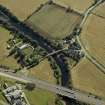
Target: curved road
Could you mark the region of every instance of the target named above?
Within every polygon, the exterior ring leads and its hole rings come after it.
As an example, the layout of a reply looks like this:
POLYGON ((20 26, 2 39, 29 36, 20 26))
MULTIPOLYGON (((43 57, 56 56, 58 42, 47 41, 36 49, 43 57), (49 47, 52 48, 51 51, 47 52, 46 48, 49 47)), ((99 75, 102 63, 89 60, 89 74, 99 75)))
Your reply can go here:
MULTIPOLYGON (((82 49, 85 53, 85 56, 95 65, 101 70, 101 72, 105 73, 105 67, 92 57, 86 49, 81 40, 79 36, 76 37, 76 38, 82 48, 82 49)), ((91 12, 98 6, 103 2, 105 1, 103 0, 99 0, 96 4, 87 9, 87 10, 84 15, 84 19, 82 21, 80 25, 80 28, 82 28, 86 20, 91 12)))

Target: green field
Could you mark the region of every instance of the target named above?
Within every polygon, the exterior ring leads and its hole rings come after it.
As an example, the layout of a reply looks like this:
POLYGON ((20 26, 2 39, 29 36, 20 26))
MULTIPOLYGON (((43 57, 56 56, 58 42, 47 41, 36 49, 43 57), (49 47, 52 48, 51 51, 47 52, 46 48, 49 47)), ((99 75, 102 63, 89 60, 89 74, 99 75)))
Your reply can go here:
POLYGON ((23 49, 22 52, 27 56, 29 56, 31 53, 32 55, 33 49, 32 47, 27 47, 23 49))
POLYGON ((67 9, 64 8, 58 5, 54 4, 47 4, 43 6, 39 11, 34 13, 29 19, 27 19, 26 23, 31 26, 34 30, 40 33, 40 34, 45 36, 49 38, 61 39, 65 37, 71 33, 77 24, 79 24, 81 20, 81 15, 73 11, 71 12, 66 12, 67 9))
POLYGON ((14 69, 19 68, 19 64, 18 66, 17 61, 12 57, 14 56, 8 57, 7 58, 8 52, 7 48, 6 50, 7 46, 7 42, 10 37, 9 31, 8 31, 5 29, 0 27, 0 65, 4 65, 10 67, 12 69, 14 69))
POLYGON ((0 105, 8 104, 7 103, 7 102, 3 95, 2 96, 2 92, 0 92, 0 105))
POLYGON ((37 89, 37 88, 33 91, 29 91, 25 90, 25 93, 31 105, 54 105, 54 103, 56 95, 45 90, 37 89))

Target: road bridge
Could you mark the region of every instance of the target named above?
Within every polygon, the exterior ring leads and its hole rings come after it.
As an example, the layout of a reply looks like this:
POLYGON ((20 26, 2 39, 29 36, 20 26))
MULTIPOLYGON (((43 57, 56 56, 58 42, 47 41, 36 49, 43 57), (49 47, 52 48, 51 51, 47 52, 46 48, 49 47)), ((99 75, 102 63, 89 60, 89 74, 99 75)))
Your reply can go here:
POLYGON ((48 54, 41 59, 39 60, 41 61, 45 60, 43 59, 50 57, 48 56, 52 56, 61 52, 68 49, 69 48, 64 48, 59 50, 53 51, 53 52, 48 54))

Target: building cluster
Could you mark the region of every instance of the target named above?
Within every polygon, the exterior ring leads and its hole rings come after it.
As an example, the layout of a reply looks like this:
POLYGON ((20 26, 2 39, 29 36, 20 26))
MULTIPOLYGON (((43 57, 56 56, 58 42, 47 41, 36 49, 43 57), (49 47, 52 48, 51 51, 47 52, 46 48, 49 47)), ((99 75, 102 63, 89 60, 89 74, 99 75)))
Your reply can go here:
POLYGON ((79 60, 83 57, 84 57, 85 54, 84 53, 81 48, 81 47, 78 42, 74 39, 70 40, 68 42, 69 46, 67 51, 66 49, 66 52, 65 52, 67 56, 73 59, 78 62, 79 62, 79 60))
POLYGON ((15 86, 8 87, 7 85, 3 91, 3 93, 5 97, 10 104, 11 105, 29 105, 29 104, 25 95, 23 91, 22 92, 22 87, 19 85, 17 85, 15 86))
POLYGON ((68 53, 69 57, 70 57, 77 61, 78 62, 83 56, 84 58, 84 54, 83 51, 79 50, 74 50, 70 49, 69 51, 68 49, 68 53))
POLYGON ((34 56, 32 56, 34 52, 34 47, 29 44, 25 43, 20 43, 20 42, 16 44, 15 44, 13 48, 9 50, 9 56, 14 55, 14 58, 18 60, 16 61, 20 64, 21 64, 22 67, 26 66, 25 67, 32 65, 33 63, 34 65, 35 59, 34 61, 34 56))

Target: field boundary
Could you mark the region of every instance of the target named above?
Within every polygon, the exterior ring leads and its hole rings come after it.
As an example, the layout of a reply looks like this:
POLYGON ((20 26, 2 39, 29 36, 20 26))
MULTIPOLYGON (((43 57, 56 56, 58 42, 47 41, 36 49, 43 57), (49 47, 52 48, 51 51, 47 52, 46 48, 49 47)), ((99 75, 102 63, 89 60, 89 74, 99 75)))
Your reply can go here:
MULTIPOLYGON (((39 27, 33 24, 29 21, 27 21, 26 24, 31 27, 34 31, 40 34, 41 36, 46 37, 50 39, 55 39, 55 38, 51 36, 52 35, 44 31, 39 27), (36 30, 35 31, 35 29, 36 29, 36 30)), ((80 19, 81 20, 77 19, 73 25, 72 23, 72 27, 69 29, 71 30, 68 35, 66 34, 64 38, 65 38, 66 37, 70 35, 71 34, 72 34, 74 28, 73 28, 75 24, 75 26, 76 27, 75 23, 76 24, 77 23, 82 20, 80 19)), ((57 40, 62 39, 64 39, 62 38, 60 38, 56 37, 57 40)), ((80 16, 80 18, 81 18, 81 17, 80 16)))
MULTIPOLYGON (((42 7, 50 3, 49 2, 49 1, 45 2, 44 4, 40 4, 40 6, 31 14, 24 20, 24 22, 30 18, 31 16, 39 11, 40 11, 41 8, 44 8, 42 7)), ((52 4, 62 9, 65 9, 65 12, 68 8, 69 7, 71 6, 62 5, 61 3, 53 2, 52 4)), ((82 15, 82 14, 75 10, 71 8, 69 9, 71 9, 70 13, 71 11, 77 15, 83 16, 82 15)))
POLYGON ((104 19, 105 19, 105 16, 102 16, 96 13, 92 12, 91 14, 101 18, 104 19))
POLYGON ((25 22, 32 16, 39 11, 41 11, 39 10, 43 8, 43 5, 44 7, 47 3, 48 5, 48 1, 46 2, 42 4, 41 3, 39 7, 37 7, 37 9, 33 12, 31 12, 33 13, 29 15, 23 22, 25 22))
POLYGON ((31 22, 28 21, 28 22, 25 23, 29 26, 36 32, 39 33, 42 36, 48 37, 49 39, 54 38, 50 36, 51 35, 41 29, 41 28, 39 28, 39 27, 32 24, 31 22), (34 28, 36 28, 34 29, 34 28), (37 30, 39 30, 37 31, 37 30), (36 29, 36 30, 35 30, 36 29), (49 36, 50 36, 50 37, 49 36))
MULTIPOLYGON (((39 11, 45 6, 47 6, 49 2, 46 2, 43 6, 39 7, 41 8, 37 10, 32 13, 24 22, 29 26, 35 31, 37 32, 43 36, 50 38, 48 39, 53 39, 55 38, 51 36, 50 33, 47 32, 41 29, 41 28, 34 24, 30 21, 27 20, 31 18, 31 16, 35 15, 38 11, 39 11), (37 30, 35 30, 35 29, 36 29, 37 30)), ((66 10, 69 8, 67 8, 56 3, 53 3, 48 5, 54 5, 55 9, 56 8, 62 9, 62 12, 66 12, 67 11, 67 14, 69 14, 73 15, 78 16, 77 21, 76 19, 75 23, 72 24, 72 27, 70 27, 69 31, 70 30, 71 31, 67 34, 69 35, 65 34, 65 38, 66 37, 71 34, 73 32, 73 28, 71 28, 74 27, 75 28, 77 24, 80 24, 80 22, 82 19, 82 14, 79 13, 71 9, 69 11, 66 10)), ((64 38, 60 38, 56 37, 56 39, 59 39, 57 40, 62 39, 64 38)))
POLYGON ((81 38, 81 36, 79 38, 81 42, 81 43, 87 53, 91 57, 91 59, 87 55, 86 57, 91 63, 94 64, 97 68, 100 69, 101 72, 103 72, 105 74, 105 72, 101 69, 104 68, 105 69, 105 66, 97 60, 97 58, 93 56, 93 54, 91 55, 90 52, 86 48, 81 38), (97 65, 92 61, 92 58, 95 62, 97 62, 101 67, 100 67, 97 65), (101 67, 103 67, 101 68, 101 67))
MULTIPOLYGON (((66 6, 56 2, 55 2, 52 4, 60 8, 65 9, 65 11, 71 6, 67 6, 66 8, 66 6)), ((71 10, 73 14, 74 12, 74 14, 82 16, 82 14, 78 12, 71 8, 70 7, 70 11, 68 13, 70 12, 71 14, 71 10)))

